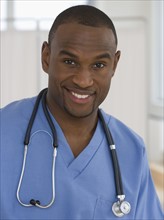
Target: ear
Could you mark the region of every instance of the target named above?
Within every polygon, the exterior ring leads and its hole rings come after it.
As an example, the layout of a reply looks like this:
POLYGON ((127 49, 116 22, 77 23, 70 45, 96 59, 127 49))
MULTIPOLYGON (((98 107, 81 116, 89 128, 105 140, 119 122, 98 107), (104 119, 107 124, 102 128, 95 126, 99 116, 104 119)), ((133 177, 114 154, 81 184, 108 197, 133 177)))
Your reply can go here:
POLYGON ((42 69, 47 73, 48 73, 50 58, 50 48, 47 42, 44 42, 42 46, 41 57, 42 65, 42 69))
POLYGON ((117 65, 121 55, 121 51, 117 51, 115 54, 113 68, 113 76, 115 72, 115 71, 117 67, 117 65))

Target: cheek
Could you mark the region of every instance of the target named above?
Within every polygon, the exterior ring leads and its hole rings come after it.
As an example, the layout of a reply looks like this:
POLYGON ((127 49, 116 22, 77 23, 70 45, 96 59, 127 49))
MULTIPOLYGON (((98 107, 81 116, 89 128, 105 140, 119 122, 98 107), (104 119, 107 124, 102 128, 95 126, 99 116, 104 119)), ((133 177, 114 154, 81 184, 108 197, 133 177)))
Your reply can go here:
POLYGON ((103 84, 101 89, 102 93, 103 96, 106 97, 109 91, 111 83, 111 79, 107 79, 103 82, 105 83, 103 84))
POLYGON ((49 65, 48 76, 48 86, 51 91, 52 92, 57 94, 58 96, 59 94, 59 93, 61 81, 62 80, 60 76, 60 69, 57 67, 59 66, 55 64, 57 63, 52 62, 50 66, 49 65))
POLYGON ((110 88, 111 82, 111 78, 112 78, 109 73, 105 75, 103 75, 105 76, 97 81, 97 84, 99 88, 98 97, 100 103, 102 103, 108 94, 110 88))
POLYGON ((51 61, 49 68, 49 76, 50 78, 55 80, 59 82, 59 81, 63 81, 67 78, 69 77, 70 73, 69 73, 67 68, 64 67, 63 63, 61 63, 61 61, 59 59, 55 58, 52 60, 51 61))
POLYGON ((111 70, 107 70, 109 71, 105 71, 102 75, 101 74, 98 80, 97 81, 101 86, 103 91, 104 89, 104 91, 107 90, 108 91, 110 87, 112 76, 113 78, 113 71, 111 70))
POLYGON ((49 77, 49 82, 50 84, 54 84, 56 85, 60 84, 60 81, 62 81, 62 72, 60 67, 57 62, 54 62, 54 60, 51 60, 51 64, 50 62, 48 73, 49 77))

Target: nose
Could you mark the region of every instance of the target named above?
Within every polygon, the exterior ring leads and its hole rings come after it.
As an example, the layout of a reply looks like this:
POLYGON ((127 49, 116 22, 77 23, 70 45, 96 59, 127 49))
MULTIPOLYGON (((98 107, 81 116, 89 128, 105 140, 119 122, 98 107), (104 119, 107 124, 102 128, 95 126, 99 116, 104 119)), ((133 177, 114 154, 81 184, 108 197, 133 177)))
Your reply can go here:
POLYGON ((85 69, 79 69, 77 73, 74 75, 73 79, 73 83, 82 88, 86 88, 92 86, 93 84, 93 80, 92 75, 90 71, 91 70, 85 69))

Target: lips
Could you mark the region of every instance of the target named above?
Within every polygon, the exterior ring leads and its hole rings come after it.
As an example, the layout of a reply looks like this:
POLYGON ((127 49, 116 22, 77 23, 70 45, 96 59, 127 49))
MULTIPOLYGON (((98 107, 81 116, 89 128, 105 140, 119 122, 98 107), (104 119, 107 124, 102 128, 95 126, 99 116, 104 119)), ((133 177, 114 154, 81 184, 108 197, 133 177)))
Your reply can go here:
POLYGON ((93 98, 94 92, 90 91, 86 92, 88 91, 80 91, 82 90, 76 91, 72 89, 66 89, 68 97, 75 103, 80 104, 85 104, 90 102, 93 98))
POLYGON ((77 98, 80 99, 85 99, 89 97, 89 95, 79 94, 72 91, 71 90, 71 94, 77 98))

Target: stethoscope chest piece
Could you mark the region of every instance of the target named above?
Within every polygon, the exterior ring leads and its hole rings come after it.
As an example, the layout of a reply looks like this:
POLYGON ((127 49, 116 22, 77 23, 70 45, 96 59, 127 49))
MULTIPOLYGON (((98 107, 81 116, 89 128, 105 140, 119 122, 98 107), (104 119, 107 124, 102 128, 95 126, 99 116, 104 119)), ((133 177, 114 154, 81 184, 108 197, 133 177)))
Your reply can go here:
POLYGON ((131 209, 131 206, 129 202, 125 201, 118 201, 114 203, 112 207, 112 210, 115 216, 120 217, 121 217, 129 213, 131 209))

